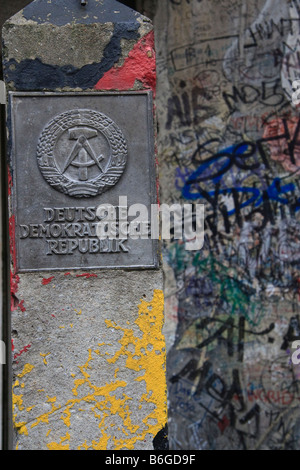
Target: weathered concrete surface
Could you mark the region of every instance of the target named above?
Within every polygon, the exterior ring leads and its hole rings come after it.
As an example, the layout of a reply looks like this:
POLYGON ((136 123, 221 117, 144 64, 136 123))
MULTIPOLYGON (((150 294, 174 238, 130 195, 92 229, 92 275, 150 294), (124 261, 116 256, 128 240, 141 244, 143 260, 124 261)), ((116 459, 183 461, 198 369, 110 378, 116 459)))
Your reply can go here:
POLYGON ((299 383, 299 364, 292 361, 297 354, 292 341, 300 339, 299 303, 300 239, 299 200, 299 106, 293 103, 299 96, 299 84, 293 87, 293 81, 300 78, 299 49, 300 5, 298 0, 286 1, 278 0, 172 0, 164 1, 140 0, 146 10, 156 3, 154 20, 157 57, 157 113, 159 125, 158 148, 162 203, 205 203, 205 246, 200 252, 187 252, 181 242, 174 241, 165 246, 164 255, 166 279, 165 290, 168 355, 169 435, 171 449, 234 449, 300 449, 299 383))
MULTIPOLYGON (((56 90, 93 89, 98 81, 113 67, 121 67, 135 45, 153 31, 153 26, 147 18, 122 5, 115 1, 91 0, 86 7, 80 7, 80 3, 69 0, 63 3, 56 0, 50 3, 43 0, 37 0, 8 20, 3 27, 4 46, 3 51, 4 75, 9 90, 56 90)), ((148 68, 146 63, 152 61, 146 53, 143 66, 145 74, 148 68)), ((144 88, 142 84, 135 83, 135 89, 144 88)), ((123 80, 123 87, 128 88, 128 84, 123 80)), ((107 87, 98 87, 103 89, 107 87)))
MULTIPOLYGON (((10 216, 13 372, 13 416, 15 428, 15 449, 150 449, 166 445, 166 439, 155 439, 158 433, 163 437, 166 423, 165 341, 162 334, 164 302, 162 288, 163 282, 161 269, 137 271, 108 270, 88 272, 79 270, 68 272, 21 273, 16 272, 15 220, 10 198, 15 190, 15 175, 10 165, 9 170, 10 216)), ((6 22, 3 29, 4 47, 3 51, 4 77, 9 91, 28 91, 133 90, 148 89, 155 92, 155 58, 153 28, 149 20, 114 1, 89 0, 86 10, 80 8, 78 2, 44 1, 37 0, 6 22)), ((11 136, 9 131, 8 147, 11 151, 11 136)))
POLYGON ((13 371, 15 379, 13 384, 14 420, 18 435, 18 449, 153 449, 153 438, 165 425, 164 380, 165 344, 161 331, 163 324, 163 294, 161 290, 161 272, 98 272, 83 275, 76 272, 55 274, 44 277, 37 274, 20 275, 18 297, 25 300, 21 308, 16 308, 12 314, 14 357, 13 371))

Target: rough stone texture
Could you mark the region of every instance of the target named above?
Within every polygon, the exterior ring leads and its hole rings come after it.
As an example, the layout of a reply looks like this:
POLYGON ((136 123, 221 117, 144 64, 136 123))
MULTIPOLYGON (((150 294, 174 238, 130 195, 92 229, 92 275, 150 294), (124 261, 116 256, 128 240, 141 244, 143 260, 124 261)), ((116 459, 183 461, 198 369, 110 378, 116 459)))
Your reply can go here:
MULTIPOLYGON (((163 282, 161 269, 140 271, 82 271, 38 273, 17 273, 15 269, 15 248, 14 243, 15 223, 14 214, 10 207, 12 341, 13 351, 13 416, 15 431, 14 447, 20 449, 153 449, 153 445, 166 447, 165 427, 166 421, 165 345, 162 333, 164 304, 162 288, 163 282)), ((9 91, 34 91, 127 90, 150 89, 155 92, 155 60, 153 28, 149 20, 114 1, 89 0, 87 11, 78 6, 79 2, 55 0, 51 2, 37 0, 5 23, 3 30, 4 47, 3 56, 4 77, 9 91), (115 80, 109 80, 110 73, 115 80)), ((14 171, 9 167, 9 195, 14 191, 14 171)), ((12 148, 8 128, 8 149, 12 148)))

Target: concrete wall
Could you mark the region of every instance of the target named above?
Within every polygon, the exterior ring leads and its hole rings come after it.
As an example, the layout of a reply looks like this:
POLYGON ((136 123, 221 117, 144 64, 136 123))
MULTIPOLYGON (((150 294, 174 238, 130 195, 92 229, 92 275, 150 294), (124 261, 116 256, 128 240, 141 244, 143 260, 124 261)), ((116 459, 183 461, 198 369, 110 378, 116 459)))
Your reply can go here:
MULTIPOLYGON (((154 22, 156 36, 158 85, 157 98, 159 128, 158 147, 162 202, 205 203, 205 246, 198 252, 186 252, 182 243, 175 240, 165 246, 164 256, 166 279, 165 287, 168 358, 167 362, 169 407, 169 436, 171 449, 299 449, 300 435, 299 394, 299 366, 292 363, 293 341, 300 338, 299 307, 300 228, 299 219, 299 108, 292 103, 292 81, 300 78, 299 51, 300 1, 264 0, 170 0, 156 3, 154 22)), ((151 8, 154 2, 144 1, 144 11, 151 8)))

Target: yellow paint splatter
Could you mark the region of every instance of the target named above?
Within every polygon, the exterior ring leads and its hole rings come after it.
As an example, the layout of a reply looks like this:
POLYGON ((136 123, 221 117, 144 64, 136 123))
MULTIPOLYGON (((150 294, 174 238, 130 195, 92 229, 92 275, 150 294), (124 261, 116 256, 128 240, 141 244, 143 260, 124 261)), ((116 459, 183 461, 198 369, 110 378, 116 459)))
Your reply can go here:
POLYGON ((51 450, 68 450, 70 449, 70 445, 69 443, 65 444, 63 444, 65 441, 70 440, 70 435, 67 431, 66 436, 60 437, 60 443, 52 442, 47 444, 48 449, 51 450))
POLYGON ((27 406, 26 411, 29 412, 36 406, 34 404, 33 406, 28 407, 27 406))
POLYGON ((55 405, 57 399, 55 398, 57 397, 51 397, 47 396, 47 403, 51 403, 52 405, 51 409, 50 411, 39 416, 35 418, 35 421, 31 424, 31 428, 33 428, 42 423, 48 424, 49 422, 49 416, 59 410, 61 407, 55 405))
POLYGON ((52 353, 45 353, 47 354, 40 353, 40 356, 43 357, 43 361, 46 366, 48 363, 46 357, 52 353))
POLYGON ((35 366, 28 363, 24 366, 22 373, 18 374, 17 377, 21 378, 25 376, 27 374, 31 372, 34 367, 35 366))
POLYGON ((18 423, 14 423, 15 427, 20 435, 23 434, 27 436, 28 436, 28 431, 26 425, 28 423, 22 422, 18 423))
MULTIPOLYGON (((24 409, 23 402, 23 395, 18 395, 14 392, 15 388, 21 386, 21 388, 24 388, 24 383, 20 384, 19 380, 17 379, 14 384, 13 387, 12 396, 13 418, 14 425, 20 435, 21 434, 28 435, 28 431, 26 426, 27 422, 18 422, 16 421, 17 415, 17 407, 20 412, 24 409)), ((22 378, 27 374, 29 374, 32 370, 35 367, 27 362, 24 367, 22 372, 19 374, 17 374, 17 377, 22 378)))
POLYGON ((50 403, 55 403, 57 399, 56 397, 51 397, 47 396, 47 402, 50 403))
MULTIPOLYGON (((93 413, 98 422, 98 434, 91 442, 85 441, 77 449, 87 449, 104 450, 108 448, 121 449, 134 449, 136 442, 144 441, 148 434, 153 438, 165 425, 167 418, 167 408, 165 374, 165 342, 162 334, 164 301, 162 291, 156 290, 151 301, 140 300, 134 331, 128 321, 125 328, 110 320, 105 321, 107 328, 112 328, 120 332, 119 349, 113 353, 108 353, 104 348, 94 350, 89 348, 87 360, 84 365, 78 367, 78 373, 71 375, 74 385, 72 389, 73 397, 63 404, 57 403, 57 397, 47 397, 47 403, 51 403, 51 410, 37 417, 31 423, 31 427, 48 424, 50 416, 55 413, 56 417, 61 419, 66 427, 71 429, 72 417, 78 415, 79 411, 93 413), (134 372, 135 381, 144 383, 144 393, 140 398, 139 408, 140 412, 135 416, 132 412, 132 404, 136 403, 136 396, 131 396, 132 385, 119 378, 123 371, 117 363, 125 359, 126 368, 134 372), (99 357, 112 366, 115 366, 108 381, 99 386, 94 384, 92 378, 93 367, 98 367, 99 357), (120 429, 116 438, 116 429, 120 429)), ((60 438, 57 442, 51 441, 46 445, 49 450, 70 450, 71 435, 67 432, 65 436, 60 438)), ((20 410, 24 408, 22 395, 14 395, 14 406, 20 410)), ((18 375, 19 379, 31 371, 34 366, 26 364, 22 373, 18 375)), ((27 430, 26 423, 18 423, 18 431, 26 435, 27 430)), ((98 343, 99 347, 106 346, 110 343, 98 343)), ((47 355, 41 355, 45 361, 47 355)), ((15 386, 21 386, 17 380, 15 386)), ((51 434, 49 428, 47 435, 51 434)))
POLYGON ((90 446, 87 445, 86 440, 85 441, 82 445, 78 446, 78 450, 86 450, 90 449, 90 446))
POLYGON ((66 426, 70 427, 71 423, 70 422, 71 413, 69 408, 68 408, 63 412, 63 416, 62 414, 61 418, 66 426))
MULTIPOLYGON (((162 330, 164 318, 163 313, 164 303, 163 292, 159 290, 155 290, 151 303, 142 299, 139 308, 139 315, 135 323, 140 329, 142 336, 135 336, 133 330, 129 328, 122 328, 108 319, 106 322, 107 327, 123 331, 123 336, 119 341, 121 347, 108 362, 115 363, 122 356, 126 356, 126 366, 130 369, 142 373, 134 380, 139 381, 144 381, 146 385, 146 392, 141 399, 141 404, 144 402, 153 403, 154 407, 153 411, 143 420, 146 428, 141 435, 136 435, 132 438, 123 440, 114 438, 115 449, 117 450, 125 447, 133 450, 135 442, 139 439, 143 440, 148 433, 152 434, 153 436, 163 428, 166 422, 167 416, 165 370, 165 342, 162 334, 162 330), (134 352, 129 346, 134 344, 134 352), (161 352, 158 356, 157 351, 161 352)), ((134 435, 136 429, 132 426, 131 430, 134 435)))

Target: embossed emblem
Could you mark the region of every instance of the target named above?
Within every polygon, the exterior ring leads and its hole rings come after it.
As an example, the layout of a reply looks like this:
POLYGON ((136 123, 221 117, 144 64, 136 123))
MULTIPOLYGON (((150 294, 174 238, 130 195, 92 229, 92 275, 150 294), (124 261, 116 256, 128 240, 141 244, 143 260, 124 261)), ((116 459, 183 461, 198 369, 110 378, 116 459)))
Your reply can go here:
POLYGON ((79 198, 95 196, 102 193, 117 183, 124 171, 127 159, 127 145, 123 133, 111 119, 102 113, 87 109, 75 109, 67 111, 56 116, 46 125, 39 138, 37 150, 37 158, 40 171, 47 182, 55 189, 70 196, 79 198))

